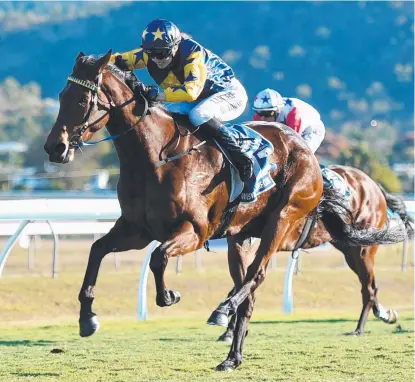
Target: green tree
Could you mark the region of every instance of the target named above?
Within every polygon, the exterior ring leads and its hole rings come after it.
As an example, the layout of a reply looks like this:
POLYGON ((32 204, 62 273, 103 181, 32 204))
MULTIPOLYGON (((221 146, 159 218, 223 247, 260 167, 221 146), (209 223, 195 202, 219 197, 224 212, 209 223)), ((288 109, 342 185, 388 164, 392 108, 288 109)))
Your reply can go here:
POLYGON ((373 150, 370 150, 368 144, 365 142, 361 142, 355 144, 339 156, 339 164, 358 168, 366 173, 374 180, 381 184, 390 192, 398 193, 402 191, 402 186, 400 181, 396 174, 392 170, 385 162, 381 161, 373 150))

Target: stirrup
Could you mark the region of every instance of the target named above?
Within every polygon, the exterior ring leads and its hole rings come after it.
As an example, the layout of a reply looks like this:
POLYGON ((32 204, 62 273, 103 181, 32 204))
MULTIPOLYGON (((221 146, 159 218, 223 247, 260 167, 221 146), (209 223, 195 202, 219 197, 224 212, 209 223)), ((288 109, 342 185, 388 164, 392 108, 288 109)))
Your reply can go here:
POLYGON ((245 156, 242 158, 238 158, 238 160, 235 160, 235 164, 239 172, 240 177, 243 182, 244 182, 250 179, 253 175, 253 163, 251 159, 245 156))

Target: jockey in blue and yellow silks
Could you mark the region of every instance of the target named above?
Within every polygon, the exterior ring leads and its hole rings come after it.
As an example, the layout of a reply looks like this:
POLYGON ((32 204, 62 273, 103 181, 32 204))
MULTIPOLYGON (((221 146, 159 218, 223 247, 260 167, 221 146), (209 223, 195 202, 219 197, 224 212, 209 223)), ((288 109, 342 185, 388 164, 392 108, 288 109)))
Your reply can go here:
POLYGON ((153 86, 148 87, 147 96, 149 100, 163 101, 168 111, 174 113, 187 114, 192 124, 197 127, 213 138, 231 154, 234 163, 238 169, 242 180, 249 179, 252 175, 253 167, 252 160, 245 155, 236 141, 230 134, 222 122, 233 120, 242 114, 246 106, 248 99, 246 92, 242 84, 237 80, 231 67, 216 55, 186 35, 181 33, 175 24, 167 20, 157 19, 149 23, 142 34, 142 43, 140 48, 124 53, 115 53, 110 60, 123 70, 141 69, 146 68, 159 87, 153 86))

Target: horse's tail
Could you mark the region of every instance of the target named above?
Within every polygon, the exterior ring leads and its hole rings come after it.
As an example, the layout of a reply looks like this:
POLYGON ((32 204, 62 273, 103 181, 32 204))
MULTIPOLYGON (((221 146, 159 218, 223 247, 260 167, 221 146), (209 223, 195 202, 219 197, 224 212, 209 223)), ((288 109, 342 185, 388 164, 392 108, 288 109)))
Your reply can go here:
POLYGON ((325 189, 323 197, 320 202, 317 210, 322 219, 326 229, 334 240, 348 246, 363 247, 384 244, 390 244, 404 241, 407 236, 406 230, 402 224, 391 224, 387 223, 384 228, 364 227, 357 223, 353 213, 346 205, 343 198, 333 189, 325 189))
POLYGON ((377 184, 381 191, 386 201, 388 208, 393 211, 397 213, 400 217, 406 228, 407 232, 408 238, 413 238, 414 234, 414 230, 412 224, 414 223, 414 219, 409 215, 404 202, 402 198, 388 193, 378 182, 377 184))

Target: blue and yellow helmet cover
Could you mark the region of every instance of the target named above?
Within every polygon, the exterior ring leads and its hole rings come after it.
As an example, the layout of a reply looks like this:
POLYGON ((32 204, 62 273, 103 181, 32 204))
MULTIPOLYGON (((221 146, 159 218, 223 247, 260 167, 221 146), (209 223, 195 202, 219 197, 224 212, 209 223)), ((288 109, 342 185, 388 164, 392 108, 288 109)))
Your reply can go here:
POLYGON ((150 22, 145 29, 142 34, 142 47, 145 51, 164 50, 170 50, 177 44, 181 41, 181 34, 178 28, 175 24, 168 20, 162 19, 157 19, 150 22))

